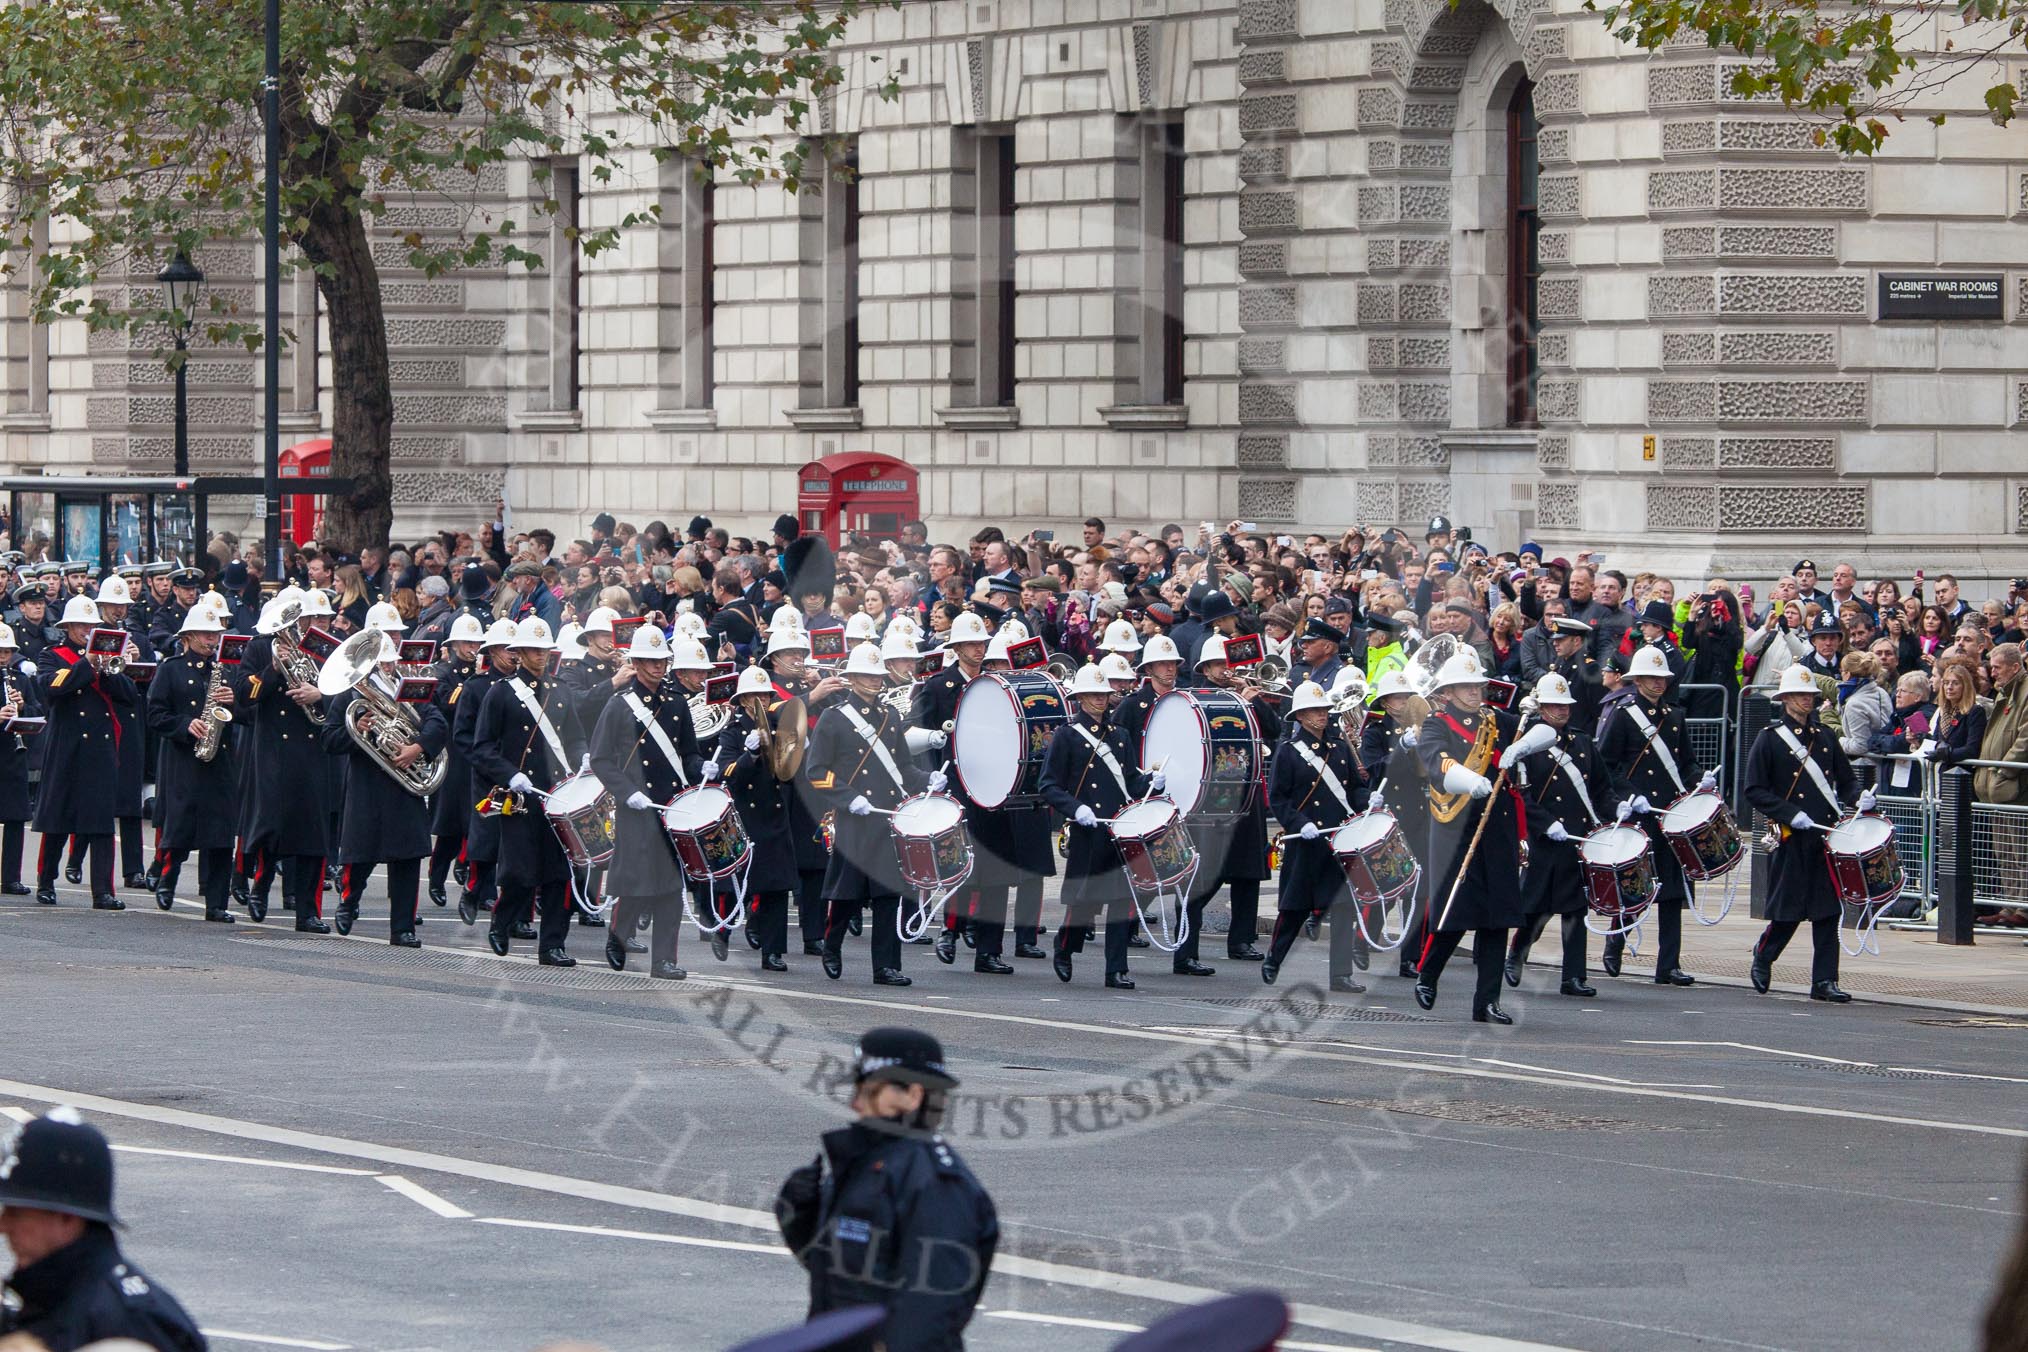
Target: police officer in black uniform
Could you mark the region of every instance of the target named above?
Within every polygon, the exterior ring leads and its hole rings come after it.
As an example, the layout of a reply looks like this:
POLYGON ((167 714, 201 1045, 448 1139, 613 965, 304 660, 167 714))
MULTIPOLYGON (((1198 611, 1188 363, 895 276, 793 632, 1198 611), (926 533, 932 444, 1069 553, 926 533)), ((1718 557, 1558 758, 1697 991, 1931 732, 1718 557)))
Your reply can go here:
POLYGON ((0 1337, 20 1333, 48 1352, 70 1352, 108 1339, 131 1339, 162 1352, 202 1352, 209 1346, 186 1310, 123 1255, 113 1230, 120 1225, 113 1206, 114 1172, 110 1147, 104 1135, 66 1106, 24 1124, 0 1122, 0 1236, 12 1252, 16 1268, 6 1282, 7 1299, 0 1300, 0 1337))
POLYGON ((1288 736, 1274 751, 1268 782, 1269 806, 1284 828, 1276 923, 1261 971, 1263 982, 1273 984, 1299 932, 1329 918, 1331 926, 1329 970, 1331 989, 1350 994, 1366 990, 1351 974, 1362 942, 1346 877, 1333 858, 1330 837, 1336 829, 1369 806, 1369 789, 1355 753, 1332 714, 1333 698, 1315 682, 1304 681, 1294 689, 1289 708, 1292 725, 1288 736))
POLYGON ((1589 737, 1597 728, 1600 705, 1604 697, 1603 670, 1591 649, 1592 627, 1584 622, 1559 615, 1550 621, 1553 658, 1547 668, 1564 677, 1574 701, 1569 723, 1589 737))
POLYGON ((788 1175, 775 1206, 784 1243, 809 1272, 811 1317, 850 1306, 877 1304, 889 1311, 878 1345, 888 1352, 962 1352, 963 1334, 989 1277, 1000 1234, 992 1199, 939 1132, 949 1091, 957 1086, 935 1037, 906 1028, 875 1028, 862 1035, 853 1063, 855 1123, 826 1133, 818 1158, 788 1175))
POLYGON ((197 568, 181 567, 167 574, 171 597, 165 602, 151 607, 149 617, 149 642, 157 653, 171 652, 185 616, 198 601, 203 575, 197 568))
POLYGON ((875 984, 907 987, 913 981, 901 971, 901 947, 897 924, 902 885, 888 818, 875 810, 892 811, 902 800, 926 789, 942 790, 945 780, 940 771, 926 775, 910 760, 902 718, 879 699, 886 673, 877 645, 863 642, 850 653, 844 673, 850 692, 819 715, 806 755, 805 769, 811 789, 834 807, 834 845, 823 891, 828 904, 821 963, 828 978, 837 979, 842 975, 842 944, 850 920, 871 905, 870 940, 875 984))
POLYGON ((49 624, 48 594, 42 584, 36 581, 25 581, 15 588, 12 598, 13 609, 8 613, 6 621, 15 632, 22 661, 39 668, 46 662, 49 649, 62 638, 49 624))
POLYGON ((147 726, 164 741, 159 762, 156 807, 162 865, 155 901, 162 910, 172 909, 181 863, 196 851, 207 922, 233 923, 229 907, 236 819, 227 807, 238 804, 237 762, 220 725, 234 718, 234 689, 220 669, 217 647, 221 630, 217 615, 208 607, 198 607, 187 615, 178 634, 184 650, 161 664, 146 696, 147 726), (217 741, 209 760, 198 757, 201 740, 208 736, 217 741), (221 683, 213 700, 210 692, 215 676, 221 683))
POLYGON ((1815 718, 1821 692, 1811 675, 1789 668, 1776 689, 1782 716, 1759 733, 1744 765, 1743 795, 1774 827, 1780 842, 1771 853, 1766 928, 1753 947, 1749 978, 1756 992, 1766 993, 1771 984, 1773 965, 1804 920, 1812 927, 1813 951, 1810 997, 1815 1000, 1843 1004, 1851 997, 1838 986, 1840 902, 1828 870, 1826 832, 1841 819, 1844 804, 1856 801, 1859 812, 1870 812, 1876 807, 1872 790, 1860 792, 1857 778, 1837 736, 1825 729, 1815 718))
POLYGON ((1346 636, 1320 616, 1307 619, 1295 640, 1298 659, 1288 675, 1292 686, 1308 680, 1326 691, 1332 689, 1343 663, 1340 652, 1346 636))
POLYGON ((1540 676, 1533 691, 1541 724, 1556 729, 1557 743, 1522 759, 1513 774, 1525 804, 1530 847, 1529 861, 1521 882, 1524 923, 1513 932, 1503 972, 1509 987, 1518 987, 1530 947, 1541 937, 1552 915, 1561 920, 1562 958, 1560 994, 1584 999, 1597 993, 1586 981, 1587 932, 1584 922, 1588 907, 1580 850, 1584 837, 1611 818, 1616 805, 1610 777, 1596 754, 1589 733, 1576 723, 1577 695, 1563 674, 1551 669, 1540 676))
POLYGON ((1834 684, 1840 680, 1845 633, 1835 611, 1827 608, 1819 612, 1808 631, 1810 650, 1795 663, 1813 675, 1828 677, 1834 684))
MULTIPOLYGON (((1692 749, 1681 703, 1670 696, 1673 679, 1664 651, 1646 646, 1635 653, 1628 672, 1635 688, 1634 698, 1615 707, 1605 718, 1596 749, 1609 774, 1621 816, 1635 818, 1651 839, 1659 888, 1654 906, 1658 922, 1656 983, 1691 986, 1695 979, 1680 968, 1682 911, 1689 905, 1691 885, 1661 831, 1661 813, 1687 792, 1715 787, 1715 776, 1700 769, 1692 749)), ((1609 976, 1619 976, 1625 935, 1613 935, 1604 942, 1601 963, 1609 976)))

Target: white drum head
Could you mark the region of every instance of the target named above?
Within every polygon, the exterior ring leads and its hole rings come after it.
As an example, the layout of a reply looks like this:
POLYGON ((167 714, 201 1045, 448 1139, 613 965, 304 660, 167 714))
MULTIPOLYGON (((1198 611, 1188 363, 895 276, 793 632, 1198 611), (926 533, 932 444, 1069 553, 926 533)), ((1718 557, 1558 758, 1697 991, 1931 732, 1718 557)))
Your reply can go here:
POLYGON ((1827 835, 1827 846, 1832 851, 1843 855, 1858 856, 1879 848, 1893 837, 1892 825, 1884 818, 1869 816, 1860 816, 1838 824, 1827 835))
POLYGON ((1585 861, 1607 867, 1616 867, 1639 858, 1648 847, 1648 838, 1643 831, 1626 826, 1613 826, 1602 829, 1585 838, 1581 846, 1581 855, 1585 861))
POLYGON ((1023 763, 1025 731, 1018 714, 1014 693, 1004 683, 984 674, 967 685, 959 698, 952 737, 953 761, 967 796, 980 807, 991 808, 1003 805, 1019 781, 1023 763))
POLYGON ((891 819, 892 830, 896 835, 926 838, 935 836, 958 824, 962 818, 962 809, 957 800, 946 795, 928 795, 907 800, 896 809, 891 819))
POLYGON ((1211 750, 1200 708, 1187 692, 1178 690, 1160 697, 1153 706, 1143 737, 1142 769, 1150 773, 1160 766, 1165 776, 1165 791, 1185 816, 1195 811, 1202 797, 1211 750))
POLYGON ((1178 805, 1159 799, 1149 799, 1129 805, 1112 821, 1113 834, 1117 837, 1140 839, 1152 835, 1174 821, 1179 813, 1178 805))
POLYGON ((1663 814, 1661 825, 1664 831, 1671 834, 1683 834, 1694 830, 1715 817, 1722 806, 1722 800, 1715 792, 1697 791, 1686 796, 1673 805, 1663 814))
POLYGON ((545 800, 546 811, 551 815, 569 815, 596 804, 605 793, 603 785, 594 775, 582 773, 564 782, 545 800))
POLYGON ((727 791, 717 786, 700 786, 679 794, 663 813, 664 825, 670 830, 692 832, 701 830, 720 820, 731 804, 731 797, 727 791))
POLYGON ((1333 834, 1331 840, 1333 851, 1339 853, 1356 853, 1370 847, 1386 837, 1395 825, 1395 820, 1390 814, 1375 812, 1353 818, 1339 827, 1333 834))

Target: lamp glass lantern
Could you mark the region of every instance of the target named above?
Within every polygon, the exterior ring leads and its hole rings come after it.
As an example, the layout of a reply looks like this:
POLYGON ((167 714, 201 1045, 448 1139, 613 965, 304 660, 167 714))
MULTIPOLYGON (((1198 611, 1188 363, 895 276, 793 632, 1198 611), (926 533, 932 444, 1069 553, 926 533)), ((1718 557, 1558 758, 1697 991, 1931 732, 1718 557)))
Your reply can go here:
POLYGON ((175 257, 158 276, 158 280, 165 288, 168 304, 177 314, 176 323, 182 335, 187 335, 194 323, 197 305, 205 280, 205 274, 191 260, 185 252, 179 250, 175 257))

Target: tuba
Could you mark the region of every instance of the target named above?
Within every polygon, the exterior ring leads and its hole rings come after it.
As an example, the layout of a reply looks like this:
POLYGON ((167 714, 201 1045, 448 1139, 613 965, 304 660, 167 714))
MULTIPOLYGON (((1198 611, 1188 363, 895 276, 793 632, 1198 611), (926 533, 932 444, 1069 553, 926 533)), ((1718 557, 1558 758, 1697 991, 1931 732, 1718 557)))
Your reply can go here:
POLYGON ((1445 663, 1462 649, 1463 645, 1455 635, 1444 634, 1434 636, 1420 644, 1408 658, 1404 668, 1404 674, 1416 688, 1417 693, 1426 698, 1433 691, 1438 671, 1445 663))
MULTIPOLYGON (((293 690, 305 687, 318 688, 319 668, 316 660, 301 648, 301 607, 291 602, 281 616, 283 624, 272 636, 273 663, 282 674, 286 690, 293 690)), ((327 717, 321 705, 303 706, 303 711, 314 726, 326 725, 327 717)))
POLYGON ((334 653, 318 675, 318 690, 325 696, 338 696, 351 689, 358 696, 344 708, 345 726, 353 741, 406 792, 422 798, 441 787, 449 765, 446 753, 419 760, 403 770, 392 759, 403 745, 420 740, 417 719, 379 682, 378 663, 384 635, 376 630, 365 630, 352 636, 334 653), (370 714, 372 728, 361 726, 370 714))

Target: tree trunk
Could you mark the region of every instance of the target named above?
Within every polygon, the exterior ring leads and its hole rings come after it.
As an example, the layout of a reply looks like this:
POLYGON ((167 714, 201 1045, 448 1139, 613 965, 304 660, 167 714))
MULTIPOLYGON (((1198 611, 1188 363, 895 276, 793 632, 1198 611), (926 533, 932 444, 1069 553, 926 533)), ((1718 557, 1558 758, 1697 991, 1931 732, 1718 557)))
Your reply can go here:
POLYGON ((356 554, 362 547, 387 545, 391 529, 391 448, 393 409, 388 344, 379 279, 363 220, 357 213, 329 206, 316 210, 301 241, 306 255, 319 268, 317 282, 329 323, 332 372, 332 477, 351 479, 351 492, 327 498, 319 541, 356 554))

